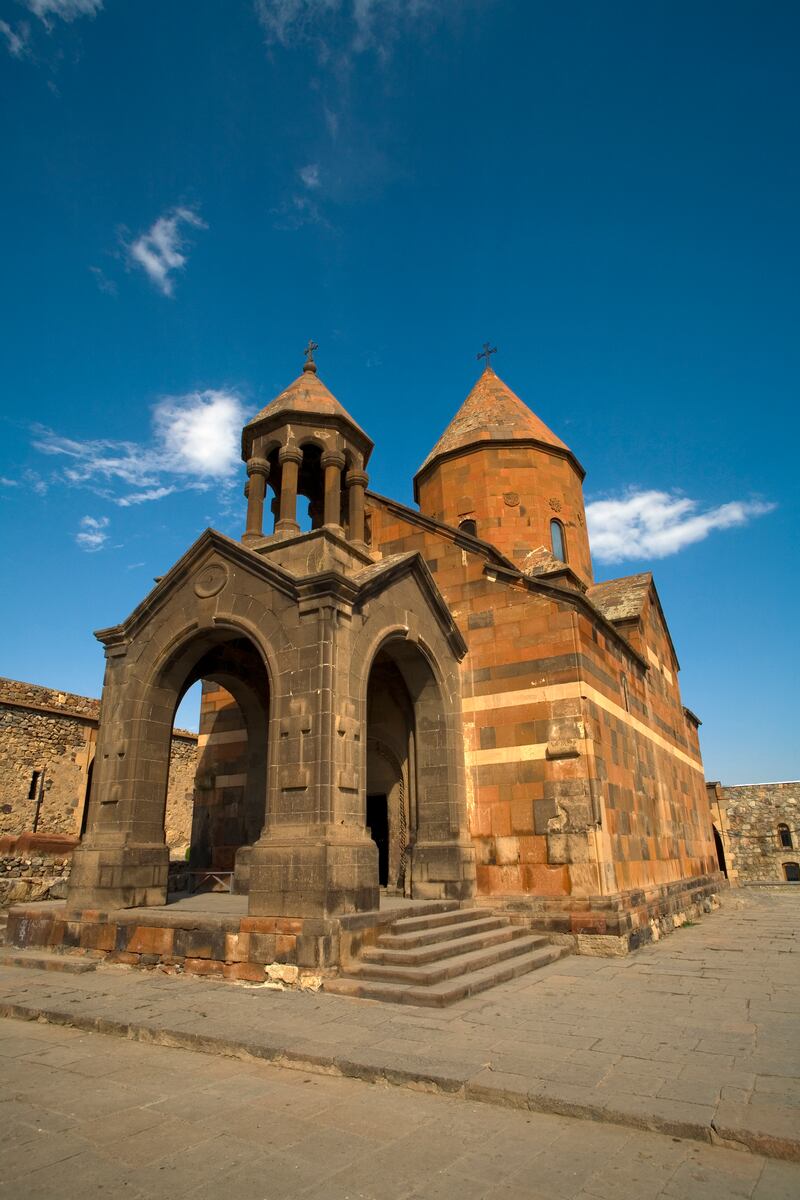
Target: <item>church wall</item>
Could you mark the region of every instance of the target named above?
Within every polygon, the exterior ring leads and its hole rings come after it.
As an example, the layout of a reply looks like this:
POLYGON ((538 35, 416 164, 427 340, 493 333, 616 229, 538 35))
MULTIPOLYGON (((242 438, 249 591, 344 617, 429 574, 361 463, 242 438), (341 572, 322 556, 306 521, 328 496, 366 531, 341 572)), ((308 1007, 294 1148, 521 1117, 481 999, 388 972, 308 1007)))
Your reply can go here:
POLYGON ((418 549, 427 560, 471 650, 461 667, 470 826, 476 848, 479 892, 485 895, 590 896, 665 885, 717 871, 696 730, 681 708, 675 658, 656 607, 649 614, 640 642, 648 668, 603 625, 573 605, 484 575, 484 558, 373 505, 373 544, 387 554, 418 549), (627 709, 622 675, 627 683, 627 709))
POLYGON ((541 546, 551 549, 550 522, 555 518, 563 524, 569 564, 586 583, 592 582, 592 566, 586 529, 581 479, 571 462, 562 455, 527 446, 493 448, 487 445, 437 463, 426 478, 419 483, 420 511, 457 528, 462 520, 469 518, 476 520, 477 536, 492 543, 502 553, 522 567, 531 549, 541 546))
POLYGON ((575 692, 578 676, 571 608, 484 574, 485 559, 432 531, 425 530, 373 505, 373 544, 385 554, 416 550, 422 552, 471 650, 461 666, 469 823, 477 854, 478 889, 483 895, 566 895, 574 888, 597 892, 597 871, 589 861, 585 830, 590 806, 586 767, 578 734, 579 705, 574 695, 550 697, 549 689, 567 683, 575 692), (557 800, 571 813, 565 834, 559 838, 556 862, 548 851, 548 818, 557 815, 557 800), (581 845, 572 836, 575 822, 582 828, 581 845), (570 854, 581 860, 570 866, 570 854))
POLYGON ((616 887, 620 890, 666 884, 717 870, 713 842, 703 795, 704 782, 695 729, 683 712, 675 674, 666 690, 652 662, 646 670, 621 645, 583 615, 578 621, 583 657, 594 664, 584 681, 587 734, 591 738, 599 793, 604 807, 604 849, 613 862, 616 887))

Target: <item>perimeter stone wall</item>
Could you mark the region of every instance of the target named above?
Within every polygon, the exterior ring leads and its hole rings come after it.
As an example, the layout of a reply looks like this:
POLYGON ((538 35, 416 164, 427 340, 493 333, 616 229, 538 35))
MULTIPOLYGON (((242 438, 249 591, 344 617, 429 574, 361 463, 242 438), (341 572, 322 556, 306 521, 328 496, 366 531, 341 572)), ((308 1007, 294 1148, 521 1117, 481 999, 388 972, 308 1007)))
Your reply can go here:
POLYGON ((800 781, 730 786, 713 783, 708 785, 713 822, 721 837, 729 878, 732 884, 772 883, 787 882, 786 864, 800 864, 800 781), (787 826, 791 847, 781 844, 780 826, 787 826))
MULTIPOLYGON (((0 836, 29 832, 80 835, 97 735, 100 700, 0 677, 0 836)), ((198 734, 175 730, 173 735, 166 822, 167 840, 175 857, 183 857, 190 842, 198 734)))

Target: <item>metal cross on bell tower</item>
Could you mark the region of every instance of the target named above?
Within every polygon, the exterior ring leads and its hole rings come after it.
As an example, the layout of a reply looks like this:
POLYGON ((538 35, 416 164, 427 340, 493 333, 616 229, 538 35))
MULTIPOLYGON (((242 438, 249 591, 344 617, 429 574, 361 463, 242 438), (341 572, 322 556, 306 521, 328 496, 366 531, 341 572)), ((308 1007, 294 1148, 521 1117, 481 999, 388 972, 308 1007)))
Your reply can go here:
POLYGON ((491 369, 490 358, 491 355, 497 352, 497 347, 491 347, 489 342, 485 342, 483 345, 483 350, 477 356, 478 360, 486 358, 485 369, 491 369))
POLYGON ((318 344, 310 339, 304 350, 305 360, 303 367, 304 372, 316 373, 317 368, 313 358, 314 351, 318 349, 318 344))

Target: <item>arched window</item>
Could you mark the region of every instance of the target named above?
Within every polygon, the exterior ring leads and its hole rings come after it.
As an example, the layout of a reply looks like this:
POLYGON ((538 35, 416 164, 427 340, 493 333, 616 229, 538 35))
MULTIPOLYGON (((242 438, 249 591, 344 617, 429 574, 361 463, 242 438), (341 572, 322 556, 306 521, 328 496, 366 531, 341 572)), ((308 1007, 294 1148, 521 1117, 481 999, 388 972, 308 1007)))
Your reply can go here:
POLYGON ((800 882, 800 864, 793 862, 788 862, 783 864, 784 872, 786 881, 791 882, 800 882))
POLYGON ((475 519, 465 519, 460 522, 458 527, 460 531, 464 532, 473 536, 477 536, 477 527, 475 519))
POLYGON ((564 528, 562 524, 559 520, 553 519, 550 523, 551 549, 554 558, 562 562, 567 562, 566 542, 564 528))
POLYGON ((792 834, 787 824, 778 824, 778 835, 780 844, 782 848, 793 848, 792 834))

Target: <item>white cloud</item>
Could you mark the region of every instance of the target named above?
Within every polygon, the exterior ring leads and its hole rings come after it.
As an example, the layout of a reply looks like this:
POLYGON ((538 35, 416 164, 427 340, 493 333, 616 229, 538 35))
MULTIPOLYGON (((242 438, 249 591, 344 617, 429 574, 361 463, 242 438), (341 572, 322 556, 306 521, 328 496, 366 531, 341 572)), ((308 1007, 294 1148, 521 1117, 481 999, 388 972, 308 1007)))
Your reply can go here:
POLYGON ((776 505, 760 501, 733 501, 711 509, 700 511, 698 501, 665 491, 632 489, 620 498, 596 500, 586 506, 587 523, 593 556, 599 561, 609 563, 666 557, 706 538, 712 531, 744 525, 750 520, 773 510, 776 505))
POLYGON ((18 24, 16 30, 4 20, 0 20, 0 33, 5 37, 9 53, 14 57, 20 58, 28 51, 28 26, 22 22, 18 24))
POLYGON ((79 531, 75 536, 75 541, 80 548, 87 552, 96 552, 103 549, 110 535, 106 531, 110 523, 108 517, 95 518, 87 515, 81 518, 79 531))
POLYGON ((49 25, 53 17, 67 22, 71 22, 83 16, 95 16, 103 7, 103 0, 23 0, 27 8, 44 23, 49 25))
POLYGON ((307 165, 300 169, 298 173, 303 184, 310 189, 316 189, 320 187, 321 183, 319 164, 313 163, 307 165))
POLYGON ((64 437, 48 430, 40 430, 34 445, 41 453, 67 459, 62 476, 71 485, 88 487, 121 507, 127 507, 164 498, 178 491, 190 489, 204 490, 212 480, 225 482, 233 478, 239 467, 239 436, 244 417, 243 405, 236 394, 222 390, 209 389, 161 399, 152 412, 153 436, 149 444, 101 439, 83 441, 64 437))
POLYGON ((156 435, 174 471, 203 477, 226 477, 237 469, 239 461, 239 437, 243 418, 241 402, 235 395, 223 391, 207 390, 180 397, 164 399, 155 409, 154 422, 156 435))
POLYGON ((179 207, 167 212, 157 219, 150 228, 127 247, 130 259, 144 270, 154 285, 166 296, 172 296, 174 288, 174 274, 185 266, 187 244, 183 227, 188 226, 201 229, 207 229, 205 222, 191 208, 179 207))

